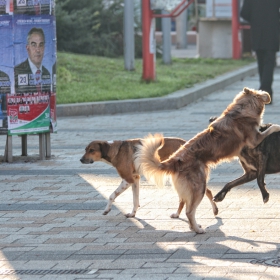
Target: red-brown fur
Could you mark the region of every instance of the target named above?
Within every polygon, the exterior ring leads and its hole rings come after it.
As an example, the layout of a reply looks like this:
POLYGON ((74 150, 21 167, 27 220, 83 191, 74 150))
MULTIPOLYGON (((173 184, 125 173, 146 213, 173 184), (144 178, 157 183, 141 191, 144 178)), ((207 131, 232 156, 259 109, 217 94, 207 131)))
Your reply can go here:
POLYGON ((262 133, 258 130, 261 123, 262 117, 264 110, 264 105, 270 102, 270 97, 268 93, 247 88, 238 94, 233 101, 220 116, 203 131, 199 133, 179 149, 168 159, 161 162, 157 154, 157 150, 164 142, 162 135, 149 136, 142 141, 142 146, 139 146, 139 150, 136 154, 136 164, 141 167, 143 174, 148 178, 153 177, 157 184, 161 184, 163 175, 170 174, 172 177, 173 183, 180 199, 181 205, 186 204, 186 214, 190 223, 190 228, 199 233, 204 233, 204 230, 196 223, 195 216, 196 209, 205 194, 207 181, 211 167, 222 161, 229 160, 240 154, 241 149, 245 146, 252 148, 256 147, 265 137, 272 133, 280 130, 280 126, 273 125, 262 133))

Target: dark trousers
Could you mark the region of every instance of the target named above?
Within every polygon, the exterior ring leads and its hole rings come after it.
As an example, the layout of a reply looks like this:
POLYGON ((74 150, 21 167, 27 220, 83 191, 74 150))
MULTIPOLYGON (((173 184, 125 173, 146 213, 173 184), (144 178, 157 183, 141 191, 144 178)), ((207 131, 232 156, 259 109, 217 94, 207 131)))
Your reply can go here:
POLYGON ((256 52, 258 65, 258 69, 260 81, 260 89, 269 93, 271 97, 273 93, 272 89, 273 77, 274 70, 276 63, 276 51, 268 50, 257 50, 256 52))

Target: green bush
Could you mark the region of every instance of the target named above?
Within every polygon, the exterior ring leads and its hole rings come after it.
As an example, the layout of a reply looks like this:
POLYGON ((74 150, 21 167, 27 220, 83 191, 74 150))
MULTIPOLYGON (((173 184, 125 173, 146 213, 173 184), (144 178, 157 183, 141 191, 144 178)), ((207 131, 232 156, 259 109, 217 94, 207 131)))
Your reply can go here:
MULTIPOLYGON (((123 55, 124 46, 123 39, 123 26, 124 4, 123 0, 108 1, 98 0, 56 0, 56 7, 57 33, 57 47, 59 52, 60 51, 110 57, 117 57, 123 55)), ((139 49, 139 41, 141 41, 138 35, 136 39, 137 44, 136 55, 137 57, 143 53, 139 49)))

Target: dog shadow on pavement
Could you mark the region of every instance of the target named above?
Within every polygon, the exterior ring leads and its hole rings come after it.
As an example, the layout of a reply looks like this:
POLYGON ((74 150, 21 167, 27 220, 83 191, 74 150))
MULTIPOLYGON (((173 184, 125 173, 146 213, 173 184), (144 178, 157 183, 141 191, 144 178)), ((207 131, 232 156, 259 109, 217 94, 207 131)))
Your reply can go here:
MULTIPOLYGON (((138 225, 141 224, 139 231, 134 231, 129 237, 127 242, 134 241, 137 248, 137 243, 148 242, 154 241, 154 245, 146 247, 142 243, 142 248, 132 250, 134 255, 143 254, 154 261, 161 260, 165 256, 167 262, 171 262, 178 266, 182 271, 182 265, 187 273, 192 273, 192 265, 205 265, 212 266, 215 262, 215 266, 222 267, 226 266, 229 273, 234 270, 238 271, 243 269, 245 265, 249 267, 248 272, 257 268, 253 265, 261 265, 271 267, 280 267, 280 250, 279 243, 275 242, 266 241, 265 231, 261 233, 254 230, 249 229, 245 235, 243 229, 239 234, 235 227, 230 235, 226 234, 223 230, 224 224, 223 219, 219 217, 215 217, 216 222, 206 228, 206 234, 197 234, 191 230, 186 231, 182 228, 174 227, 174 230, 156 229, 162 227, 157 225, 156 227, 152 226, 146 219, 144 220, 136 218, 138 225)), ((187 219, 179 218, 176 222, 185 221, 187 225, 187 219)), ((117 236, 122 238, 122 233, 117 236)), ((272 274, 270 279, 274 279, 272 274)), ((131 253, 127 252, 128 256, 131 253)))

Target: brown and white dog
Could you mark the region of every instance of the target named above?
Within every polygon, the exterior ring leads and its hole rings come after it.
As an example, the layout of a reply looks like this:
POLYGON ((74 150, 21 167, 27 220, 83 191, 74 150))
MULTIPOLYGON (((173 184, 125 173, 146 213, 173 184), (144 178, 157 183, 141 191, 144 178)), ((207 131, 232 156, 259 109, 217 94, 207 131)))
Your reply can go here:
MULTIPOLYGON (((222 114, 203 131, 199 133, 176 151, 170 158, 162 162, 158 154, 158 150, 164 143, 164 139, 162 135, 148 136, 142 142, 136 155, 136 166, 140 166, 142 172, 147 179, 152 178, 158 185, 162 184, 163 176, 170 174, 172 178, 173 184, 179 196, 181 202, 180 206, 186 205, 186 214, 188 218, 191 229, 198 233, 205 233, 204 229, 196 222, 195 216, 196 208, 200 203, 205 193, 207 180, 210 172, 210 167, 215 165, 222 161, 229 160, 239 155, 242 148, 246 146, 254 148, 263 141, 264 138, 272 133, 280 130, 280 125, 273 125, 263 132, 258 131, 261 123, 265 105, 270 102, 270 97, 268 93, 247 88, 244 88, 235 98, 222 114)), ((179 206, 178 212, 181 211, 179 206)))
MULTIPOLYGON (((134 217, 139 206, 139 189, 140 175, 139 170, 136 169, 134 160, 137 149, 137 145, 141 145, 141 139, 128 139, 130 140, 118 141, 93 141, 86 147, 85 152, 80 161, 85 164, 89 164, 99 160, 115 167, 122 180, 119 186, 110 196, 106 207, 103 214, 105 215, 110 212, 112 204, 116 198, 118 196, 132 185, 133 195, 133 209, 131 213, 126 214, 126 217, 134 217)), ((157 151, 161 160, 165 160, 183 145, 187 142, 181 138, 164 137, 164 145, 157 151)), ((218 208, 213 200, 213 196, 211 190, 207 188, 206 194, 210 201, 215 215, 218 213, 218 208)))

